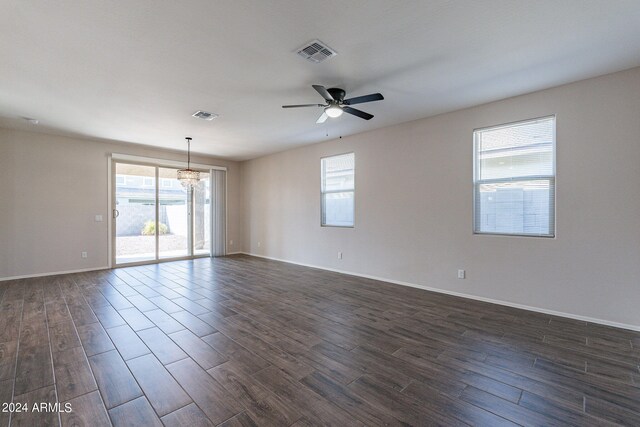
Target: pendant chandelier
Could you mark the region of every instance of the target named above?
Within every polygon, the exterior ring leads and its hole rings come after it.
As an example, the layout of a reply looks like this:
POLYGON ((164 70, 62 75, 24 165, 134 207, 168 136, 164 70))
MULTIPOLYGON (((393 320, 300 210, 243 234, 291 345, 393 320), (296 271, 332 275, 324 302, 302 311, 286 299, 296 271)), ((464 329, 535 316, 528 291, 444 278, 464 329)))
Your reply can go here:
POLYGON ((177 178, 184 188, 188 189, 195 187, 198 183, 200 179, 200 172, 190 169, 190 145, 192 138, 190 137, 186 137, 187 142, 188 146, 188 163, 186 169, 182 169, 177 171, 177 178))

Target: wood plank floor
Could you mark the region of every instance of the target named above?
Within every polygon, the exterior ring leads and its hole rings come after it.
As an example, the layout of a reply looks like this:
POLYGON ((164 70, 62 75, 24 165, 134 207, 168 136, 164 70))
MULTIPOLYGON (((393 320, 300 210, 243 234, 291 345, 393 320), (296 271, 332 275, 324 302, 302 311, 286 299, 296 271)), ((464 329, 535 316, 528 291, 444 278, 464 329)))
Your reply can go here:
POLYGON ((69 275, 0 282, 0 402, 71 404, 72 412, 0 412, 0 426, 65 425, 268 426, 349 425, 640 425, 640 333, 569 320, 335 273, 244 256, 231 256, 69 275))

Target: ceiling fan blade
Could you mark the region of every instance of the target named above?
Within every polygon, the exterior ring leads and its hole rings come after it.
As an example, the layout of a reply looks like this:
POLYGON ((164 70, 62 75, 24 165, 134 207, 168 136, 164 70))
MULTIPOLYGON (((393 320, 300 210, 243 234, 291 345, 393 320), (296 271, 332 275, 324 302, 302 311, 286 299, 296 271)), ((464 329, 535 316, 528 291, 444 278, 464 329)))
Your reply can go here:
POLYGON ((324 111, 321 116, 317 119, 316 123, 319 124, 323 123, 327 120, 328 116, 324 111))
POLYGON ((298 105, 283 105, 282 108, 292 108, 309 107, 322 107, 325 105, 321 104, 302 104, 298 105))
POLYGON ((342 107, 342 108, 344 112, 351 114, 366 120, 369 120, 375 116, 360 110, 346 106, 342 107))
POLYGON ((312 85, 312 86, 325 100, 329 101, 333 101, 334 99, 324 86, 320 85, 312 85))
POLYGON ((371 94, 363 96, 356 97, 344 100, 343 103, 346 105, 352 105, 369 102, 382 100, 385 98, 379 93, 373 93, 375 94, 371 94))

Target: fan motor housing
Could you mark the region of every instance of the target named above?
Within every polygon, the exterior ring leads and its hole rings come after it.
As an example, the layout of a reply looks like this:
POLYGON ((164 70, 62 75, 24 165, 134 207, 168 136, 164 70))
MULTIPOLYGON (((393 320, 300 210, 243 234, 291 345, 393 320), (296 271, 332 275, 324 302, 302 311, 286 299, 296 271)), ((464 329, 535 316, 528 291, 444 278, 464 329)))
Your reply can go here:
POLYGON ((343 101, 346 94, 345 90, 338 88, 329 88, 327 90, 332 97, 337 101, 343 101))

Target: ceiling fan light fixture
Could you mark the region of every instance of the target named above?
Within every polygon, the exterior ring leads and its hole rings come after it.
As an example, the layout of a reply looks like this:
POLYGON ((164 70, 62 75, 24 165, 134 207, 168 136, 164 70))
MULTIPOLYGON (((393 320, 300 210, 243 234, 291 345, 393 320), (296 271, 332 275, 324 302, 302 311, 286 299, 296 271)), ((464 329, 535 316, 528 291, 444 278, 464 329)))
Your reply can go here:
POLYGON ((341 107, 337 105, 331 105, 325 108, 325 112, 329 117, 334 118, 340 117, 342 115, 343 111, 341 107))
POLYGON ((330 88, 328 89, 321 85, 312 85, 313 89, 323 98, 325 104, 309 104, 287 105, 281 106, 285 108, 318 107, 323 107, 323 114, 317 119, 316 123, 323 123, 329 118, 335 118, 340 117, 343 112, 360 118, 366 120, 373 119, 373 115, 352 107, 352 105, 366 103, 385 99, 380 93, 374 93, 358 97, 345 99, 345 91, 340 88, 330 88))

